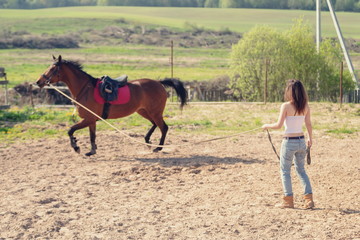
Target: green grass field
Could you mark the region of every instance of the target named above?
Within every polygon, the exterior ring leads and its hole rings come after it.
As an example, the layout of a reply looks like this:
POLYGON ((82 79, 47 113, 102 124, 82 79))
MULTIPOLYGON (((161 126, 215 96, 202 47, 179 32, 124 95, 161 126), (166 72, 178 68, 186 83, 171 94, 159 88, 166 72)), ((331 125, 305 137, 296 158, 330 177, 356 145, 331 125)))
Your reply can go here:
MULTIPOLYGON (((198 8, 162 8, 140 7, 71 7, 67 8, 39 9, 35 10, 0 10, 0 37, 6 37, 6 32, 24 31, 41 36, 84 33, 90 29, 102 29, 113 25, 120 26, 124 23, 123 19, 133 24, 144 24, 149 27, 164 26, 186 32, 186 22, 197 26, 215 30, 228 29, 238 32, 245 32, 258 24, 266 24, 286 31, 292 24, 294 19, 302 16, 315 27, 315 11, 307 11, 274 10, 254 9, 220 9, 198 8)), ((144 78, 142 77, 157 79, 171 76, 169 60, 170 56, 170 48, 163 46, 126 45, 118 46, 82 44, 79 49, 50 49, 38 50, 20 49, 0 50, 0 66, 5 67, 11 87, 24 82, 34 82, 52 62, 52 53, 56 56, 61 54, 64 59, 79 60, 84 66, 84 70, 95 77, 105 75, 109 75, 115 77, 122 74, 128 74, 130 79, 144 78)), ((231 49, 185 48, 174 48, 174 76, 186 81, 196 80, 200 81, 212 79, 219 76, 227 74, 229 56, 231 49)), ((358 22, 360 22, 360 13, 341 13, 337 13, 344 37, 360 38, 360 31, 358 31, 358 22)), ((337 36, 328 12, 322 12, 322 36, 337 36)), ((354 66, 360 65, 360 56, 354 55, 355 59, 354 66)))
MULTIPOLYGON (((22 49, 0 50, 0 66, 5 67, 10 83, 10 87, 23 82, 34 82, 46 69, 52 62, 52 53, 56 56, 61 55, 65 59, 80 61, 84 66, 84 70, 95 77, 99 77, 103 75, 107 75, 115 77, 126 73, 130 79, 146 78, 159 79, 171 76, 171 70, 169 62, 170 52, 170 48, 151 46, 138 46, 84 46, 78 49, 56 49, 34 50, 22 49)), ((174 50, 174 59, 173 76, 177 78, 188 80, 208 80, 227 73, 228 69, 227 63, 230 51, 229 49, 200 49, 178 48, 174 50)))
MULTIPOLYGON (((41 33, 58 33, 77 30, 84 28, 101 28, 109 24, 116 19, 125 19, 140 23, 153 24, 181 29, 183 29, 185 22, 195 23, 206 28, 217 30, 223 28, 228 28, 233 31, 240 32, 245 32, 257 25, 268 25, 276 27, 282 30, 288 29, 292 24, 292 20, 303 16, 311 24, 315 26, 315 11, 281 10, 257 9, 232 9, 210 8, 165 8, 143 7, 71 7, 69 8, 37 9, 38 10, 0 10, 0 29, 6 28, 10 28, 14 30, 24 30, 41 33), (71 20, 76 18, 82 20, 74 21, 71 20)), ((358 24, 360 21, 360 13, 354 13, 338 12, 337 16, 340 23, 345 38, 360 38, 360 31, 358 31, 358 24)), ((322 11, 322 32, 323 36, 337 36, 329 13, 322 11)))

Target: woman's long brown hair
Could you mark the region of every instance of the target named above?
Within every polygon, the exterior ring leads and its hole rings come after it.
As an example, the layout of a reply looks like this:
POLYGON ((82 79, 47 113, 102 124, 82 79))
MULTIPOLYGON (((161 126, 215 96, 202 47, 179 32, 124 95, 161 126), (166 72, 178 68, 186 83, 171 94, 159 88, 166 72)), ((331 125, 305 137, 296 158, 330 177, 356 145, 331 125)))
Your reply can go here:
POLYGON ((300 114, 304 113, 306 106, 308 102, 308 97, 305 89, 303 85, 300 80, 293 79, 289 79, 287 83, 287 86, 285 90, 285 100, 289 101, 294 104, 296 110, 295 113, 300 113, 300 114))

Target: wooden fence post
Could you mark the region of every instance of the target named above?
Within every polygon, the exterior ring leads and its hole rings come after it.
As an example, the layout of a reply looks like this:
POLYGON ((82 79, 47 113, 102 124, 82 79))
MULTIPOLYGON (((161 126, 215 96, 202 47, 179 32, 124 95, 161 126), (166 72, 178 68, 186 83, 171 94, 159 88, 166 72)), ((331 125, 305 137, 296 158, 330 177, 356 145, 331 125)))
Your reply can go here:
POLYGON ((32 90, 33 86, 32 88, 32 84, 31 83, 28 89, 30 93, 30 103, 33 109, 35 107, 34 104, 32 90))
POLYGON ((8 88, 7 85, 9 82, 7 79, 6 72, 5 73, 5 68, 1 67, 0 68, 0 78, 4 78, 4 80, 0 80, 0 85, 4 85, 5 97, 5 105, 0 105, 0 109, 8 109, 10 107, 9 102, 8 88))
MULTIPOLYGON (((171 40, 170 49, 171 47, 170 52, 170 63, 171 77, 173 80, 173 40, 171 40)), ((173 89, 171 89, 171 102, 173 102, 173 98, 174 92, 173 94, 173 89)))

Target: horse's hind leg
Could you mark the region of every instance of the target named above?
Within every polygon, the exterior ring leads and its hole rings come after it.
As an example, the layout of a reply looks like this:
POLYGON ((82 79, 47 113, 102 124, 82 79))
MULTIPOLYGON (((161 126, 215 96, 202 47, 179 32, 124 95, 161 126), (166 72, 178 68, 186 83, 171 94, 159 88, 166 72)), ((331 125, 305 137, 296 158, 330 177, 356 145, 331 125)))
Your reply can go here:
POLYGON ((145 141, 146 143, 150 143, 150 138, 152 134, 156 128, 157 127, 155 123, 154 124, 152 121, 153 125, 148 132, 145 137, 145 141))
MULTIPOLYGON (((164 145, 165 140, 168 129, 168 127, 166 123, 165 123, 163 119, 162 114, 159 113, 155 115, 149 115, 146 110, 142 109, 138 111, 138 115, 139 114, 150 121, 153 125, 146 135, 145 137, 145 141, 146 143, 150 143, 150 138, 152 134, 156 128, 158 126, 161 131, 161 137, 159 145, 164 145)), ((162 147, 158 147, 153 151, 156 152, 162 150, 162 147)))
POLYGON ((149 131, 148 132, 145 137, 145 141, 146 143, 150 143, 150 140, 151 136, 156 128, 157 126, 150 116, 148 114, 144 109, 140 109, 137 113, 143 117, 148 120, 153 124, 149 131))
MULTIPOLYGON (((165 140, 168 129, 168 127, 164 120, 163 120, 162 116, 157 118, 154 121, 156 125, 160 128, 161 132, 161 137, 159 145, 164 145, 165 140)), ((154 149, 154 152, 157 152, 163 149, 162 147, 156 147, 158 148, 154 149)))

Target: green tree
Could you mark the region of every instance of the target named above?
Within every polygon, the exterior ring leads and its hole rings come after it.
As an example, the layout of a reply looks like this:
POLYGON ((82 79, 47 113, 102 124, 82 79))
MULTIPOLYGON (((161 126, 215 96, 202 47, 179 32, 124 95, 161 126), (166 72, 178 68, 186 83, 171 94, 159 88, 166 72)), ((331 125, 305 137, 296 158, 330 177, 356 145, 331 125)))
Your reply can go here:
POLYGON ((281 70, 285 62, 283 57, 286 53, 286 43, 284 38, 279 32, 272 28, 265 26, 257 26, 243 36, 239 43, 233 46, 230 59, 230 67, 231 77, 230 86, 234 91, 236 96, 249 101, 261 101, 263 97, 266 62, 270 63, 268 70, 268 83, 269 89, 273 94, 268 95, 272 101, 280 100, 282 96, 283 83, 278 80, 284 78, 285 71, 281 70))
POLYGON ((197 7, 204 7, 205 3, 206 0, 197 0, 197 7))
POLYGON ((218 8, 219 6, 219 0, 206 0, 204 4, 204 7, 209 8, 218 8))
POLYGON ((85 6, 92 6, 96 5, 97 0, 81 0, 79 1, 80 5, 85 6))
MULTIPOLYGON (((339 95, 339 89, 340 69, 341 63, 343 60, 343 54, 339 42, 332 39, 326 39, 321 43, 320 50, 320 56, 324 64, 319 69, 320 74, 319 83, 319 95, 324 99, 328 99, 332 101, 336 101, 339 95)), ((354 82, 349 71, 344 71, 343 78, 343 87, 344 91, 352 90, 356 87, 354 82)))
POLYGON ((24 9, 28 8, 28 4, 27 4, 26 0, 8 0, 6 1, 8 2, 4 3, 5 8, 16 9, 22 8, 24 9))
POLYGON ((288 3, 288 7, 291 9, 295 9, 310 10, 314 10, 316 7, 316 2, 313 0, 289 0, 288 3))
MULTIPOLYGON (((287 8, 287 4, 288 0, 248 0, 247 2, 252 5, 246 7, 259 8, 275 8, 282 9, 287 8)), ((243 7, 244 3, 242 6, 238 6, 241 7, 243 7)))
POLYGON ((0 0, 0 8, 5 8, 6 6, 7 0, 0 0))
MULTIPOLYGON (((291 29, 285 32, 281 33, 272 28, 263 26, 257 26, 247 33, 244 36, 237 44, 233 46, 230 58, 230 88, 234 89, 234 94, 240 98, 249 101, 262 101, 263 97, 266 68, 267 66, 268 80, 268 101, 278 101, 282 100, 285 81, 292 78, 301 79, 308 91, 311 100, 329 100, 336 101, 339 90, 339 68, 342 57, 341 50, 338 43, 327 41, 322 42, 320 55, 316 51, 314 38, 309 24, 305 24, 303 20, 301 19, 295 21, 291 29)), ((354 84, 349 73, 345 71, 343 81, 345 90, 350 90, 354 88, 354 84)))
POLYGON ((305 24, 303 19, 297 19, 293 25, 290 30, 284 33, 287 39, 288 52, 286 56, 288 60, 286 66, 287 66, 287 70, 290 74, 291 78, 301 79, 308 89, 316 89, 318 73, 317 72, 320 64, 316 50, 311 26, 309 24, 305 24))
POLYGON ((237 8, 239 5, 237 0, 220 0, 219 3, 219 7, 224 8, 237 8))
POLYGON ((334 5, 335 9, 335 10, 340 11, 353 11, 356 3, 357 2, 359 1, 355 0, 337 0, 335 6, 334 5))
POLYGON ((97 5, 100 6, 106 6, 107 4, 107 0, 97 0, 97 5))
POLYGON ((359 12, 360 12, 360 1, 354 4, 354 11, 359 12))

